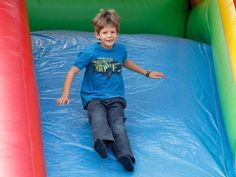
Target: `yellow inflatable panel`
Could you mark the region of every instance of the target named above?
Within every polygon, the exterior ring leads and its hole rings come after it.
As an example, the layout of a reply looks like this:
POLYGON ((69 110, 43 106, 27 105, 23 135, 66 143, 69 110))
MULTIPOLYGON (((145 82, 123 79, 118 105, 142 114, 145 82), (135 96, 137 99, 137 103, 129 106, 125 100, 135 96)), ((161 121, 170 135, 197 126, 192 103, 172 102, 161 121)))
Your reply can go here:
POLYGON ((235 51, 236 43, 236 14, 234 2, 233 0, 218 0, 219 7, 223 25, 225 37, 226 39, 229 56, 231 65, 232 71, 234 77, 234 81, 236 84, 236 49, 235 51))

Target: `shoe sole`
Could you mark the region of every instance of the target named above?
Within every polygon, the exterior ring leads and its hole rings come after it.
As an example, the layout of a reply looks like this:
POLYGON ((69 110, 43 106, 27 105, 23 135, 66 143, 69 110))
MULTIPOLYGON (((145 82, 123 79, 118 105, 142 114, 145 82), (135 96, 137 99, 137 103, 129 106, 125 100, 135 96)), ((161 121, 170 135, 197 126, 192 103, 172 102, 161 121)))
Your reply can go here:
POLYGON ((105 144, 101 141, 103 140, 98 139, 98 141, 97 139, 94 145, 94 148, 97 153, 103 158, 107 158, 107 153, 105 144))
POLYGON ((119 158, 119 161, 127 171, 132 171, 130 172, 134 171, 134 169, 131 158, 127 156, 123 156, 119 158))

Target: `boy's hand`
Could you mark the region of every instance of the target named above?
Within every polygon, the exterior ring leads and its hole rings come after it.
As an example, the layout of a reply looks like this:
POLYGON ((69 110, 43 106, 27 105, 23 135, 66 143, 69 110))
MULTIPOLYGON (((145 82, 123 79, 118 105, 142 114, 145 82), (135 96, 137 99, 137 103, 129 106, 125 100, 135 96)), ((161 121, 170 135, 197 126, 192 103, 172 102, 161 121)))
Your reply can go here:
POLYGON ((163 73, 154 71, 152 71, 151 73, 150 71, 149 78, 157 79, 166 78, 166 77, 163 73))
POLYGON ((67 96, 61 96, 61 97, 57 99, 57 102, 56 100, 57 105, 61 106, 65 104, 69 104, 69 97, 67 96))

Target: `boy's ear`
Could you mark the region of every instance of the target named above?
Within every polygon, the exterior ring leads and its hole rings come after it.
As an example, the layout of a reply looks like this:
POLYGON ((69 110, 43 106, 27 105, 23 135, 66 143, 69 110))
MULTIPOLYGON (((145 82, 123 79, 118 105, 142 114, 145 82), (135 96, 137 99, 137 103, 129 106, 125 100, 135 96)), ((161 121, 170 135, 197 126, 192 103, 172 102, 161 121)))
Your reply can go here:
POLYGON ((96 31, 95 33, 95 36, 99 41, 100 39, 99 35, 96 31))

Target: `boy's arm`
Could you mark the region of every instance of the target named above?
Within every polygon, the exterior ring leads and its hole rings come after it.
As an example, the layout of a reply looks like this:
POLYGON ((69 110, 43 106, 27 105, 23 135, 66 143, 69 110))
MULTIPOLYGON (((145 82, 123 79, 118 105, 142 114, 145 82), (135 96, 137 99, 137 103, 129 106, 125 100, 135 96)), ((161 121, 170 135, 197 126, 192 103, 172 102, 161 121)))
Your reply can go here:
POLYGON ((163 73, 155 71, 144 70, 143 68, 131 61, 132 60, 127 59, 127 61, 126 59, 123 65, 124 67, 131 70, 146 76, 150 78, 158 79, 163 78, 165 78, 165 75, 163 73))
POLYGON ((78 67, 72 66, 70 70, 68 72, 66 78, 64 82, 64 85, 62 95, 61 97, 57 99, 56 103, 58 104, 56 105, 61 105, 68 104, 69 102, 69 95, 72 82, 75 75, 81 71, 77 68, 78 67))

